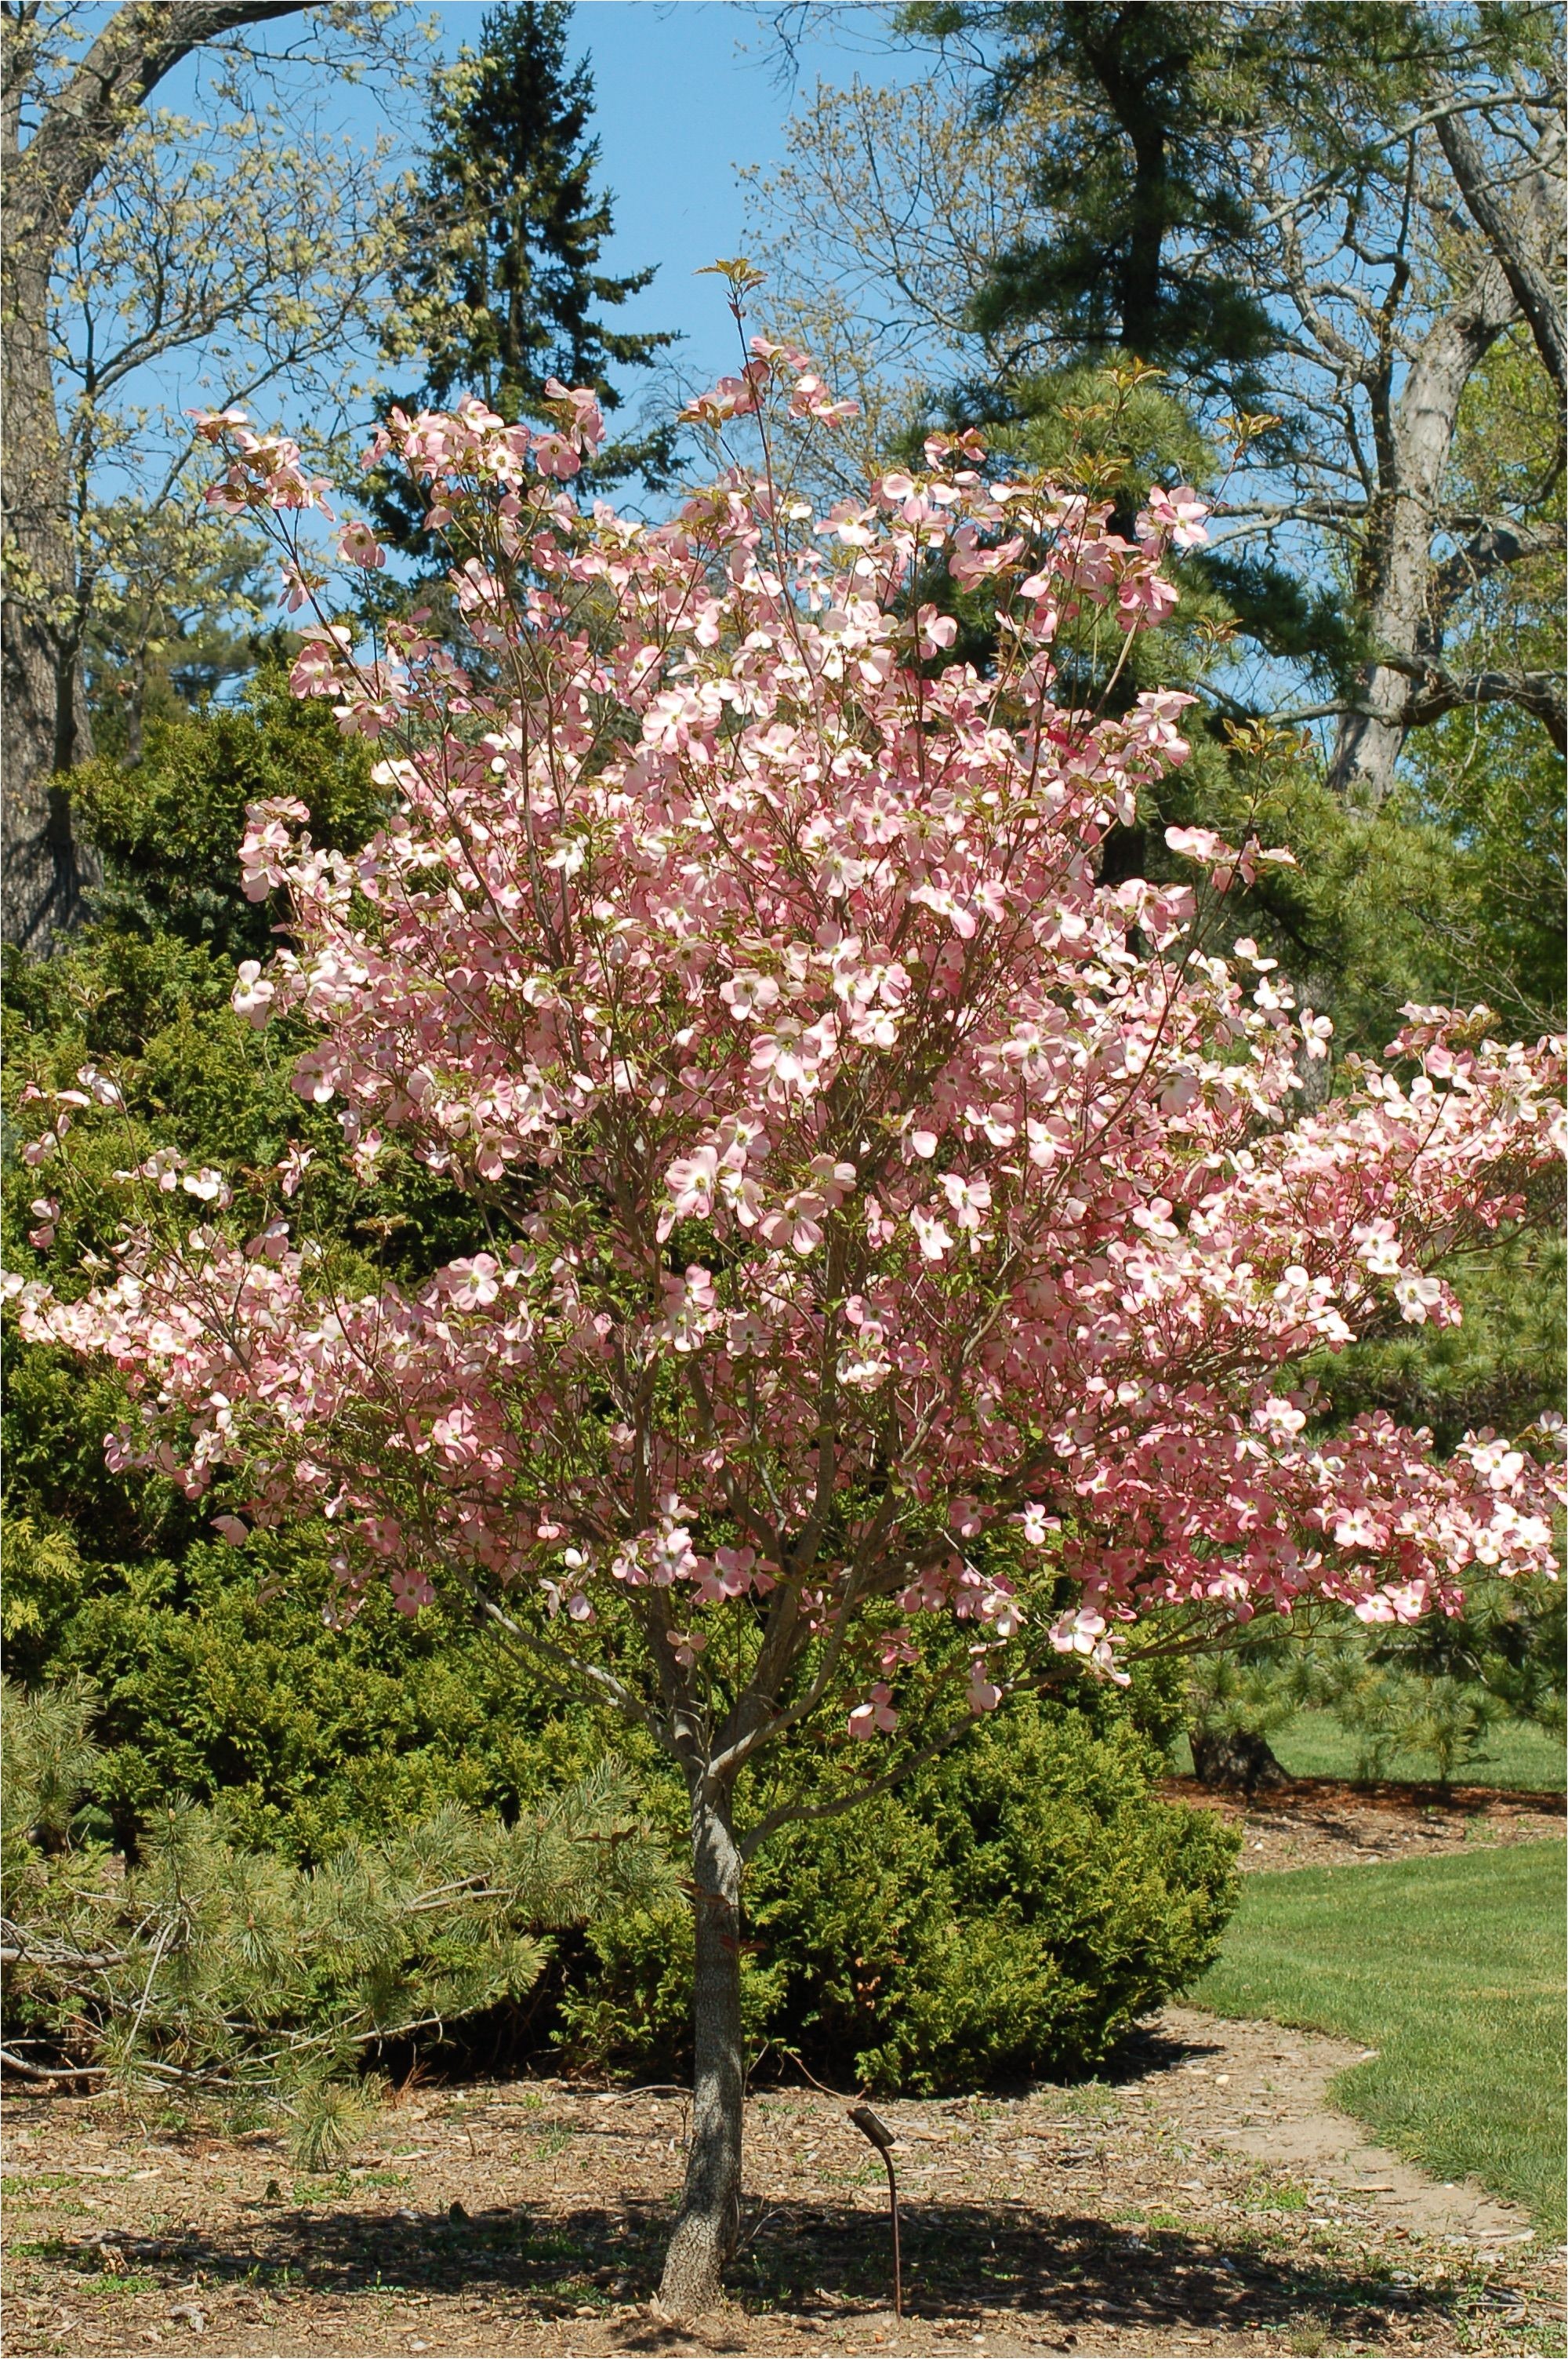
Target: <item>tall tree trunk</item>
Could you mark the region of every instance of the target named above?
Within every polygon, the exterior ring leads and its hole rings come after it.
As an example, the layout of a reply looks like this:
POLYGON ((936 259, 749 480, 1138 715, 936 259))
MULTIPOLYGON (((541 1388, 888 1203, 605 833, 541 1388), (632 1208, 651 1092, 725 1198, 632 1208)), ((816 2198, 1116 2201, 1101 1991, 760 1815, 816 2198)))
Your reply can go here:
POLYGON ((1368 556, 1363 569, 1364 620, 1376 653, 1357 678, 1356 709, 1342 719, 1327 783, 1352 809, 1374 812, 1388 797, 1420 689, 1422 658, 1436 659, 1440 642, 1432 593, 1436 566, 1432 542, 1442 523, 1444 483, 1462 398, 1469 377, 1496 339, 1519 314, 1501 265, 1488 260, 1451 310, 1434 323, 1416 353, 1390 415, 1368 556))
POLYGON ((1551 122, 1529 172, 1523 176, 1513 204, 1508 204, 1464 114, 1457 110, 1436 120, 1436 132, 1469 213, 1483 232, 1530 328, 1540 355, 1561 393, 1568 391, 1568 338, 1562 299, 1560 243, 1562 231, 1564 131, 1561 119, 1551 122))
POLYGON ((0 478, 0 543, 4 549, 4 601, 0 615, 0 935, 8 942, 40 950, 78 917, 84 887, 97 879, 93 863, 77 845, 59 775, 92 750, 78 664, 77 596, 68 473, 56 412, 49 345, 49 254, 36 239, 37 224, 18 218, 8 204, 3 232, 6 249, 3 313, 4 463, 0 478))
POLYGON ((128 767, 139 765, 143 756, 145 738, 145 711, 147 674, 146 648, 143 646, 138 647, 131 664, 125 690, 124 761, 128 767))
POLYGON ((659 2299, 666 2310, 682 2317, 713 2310, 720 2299, 722 2271, 736 2245, 741 2180, 744 2064, 741 2012, 741 1857, 731 1832, 730 1792, 694 1772, 691 1795, 695 1939, 695 2071, 691 2139, 681 2207, 666 2255, 659 2299))
POLYGON ((152 88, 193 49, 245 25, 296 13, 302 0, 121 0, 66 78, 52 89, 34 88, 38 17, 33 8, 9 10, 0 23, 5 103, 0 113, 0 305, 5 441, 0 519, 5 594, 0 617, 0 936, 38 950, 74 921, 96 866, 75 841, 59 775, 92 751, 80 667, 81 630, 68 460, 56 408, 49 342, 49 277, 74 215, 152 88), (25 107, 38 108, 38 124, 24 145, 21 134, 25 107))

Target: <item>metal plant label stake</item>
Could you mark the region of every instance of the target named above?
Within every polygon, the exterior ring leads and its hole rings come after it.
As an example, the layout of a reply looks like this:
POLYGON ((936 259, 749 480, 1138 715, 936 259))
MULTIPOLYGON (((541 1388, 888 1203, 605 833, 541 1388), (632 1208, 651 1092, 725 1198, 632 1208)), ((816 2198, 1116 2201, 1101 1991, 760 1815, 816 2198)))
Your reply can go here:
POLYGON ((887 2172, 892 2227, 893 2271, 893 2313, 901 2321, 903 2314, 899 2210, 897 2188, 892 2149, 895 2142, 893 2134, 869 2105, 861 2104, 849 2109, 848 2118, 880 2152, 887 2172))

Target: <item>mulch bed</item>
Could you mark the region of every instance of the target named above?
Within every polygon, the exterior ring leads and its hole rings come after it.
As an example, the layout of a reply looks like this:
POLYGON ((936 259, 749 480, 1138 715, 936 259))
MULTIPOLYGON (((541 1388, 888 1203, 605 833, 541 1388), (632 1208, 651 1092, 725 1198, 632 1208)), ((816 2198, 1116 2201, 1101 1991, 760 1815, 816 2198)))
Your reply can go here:
POLYGON ((1241 1867, 1268 1870, 1349 1864, 1436 1855, 1485 1843, 1508 1843, 1564 1834, 1565 1796, 1559 1794, 1457 1786, 1448 1788, 1395 1783, 1356 1784, 1323 1777, 1294 1778, 1248 1797, 1206 1789, 1189 1776, 1166 1779, 1162 1789, 1168 1798, 1217 1810, 1244 1827, 1241 1867))

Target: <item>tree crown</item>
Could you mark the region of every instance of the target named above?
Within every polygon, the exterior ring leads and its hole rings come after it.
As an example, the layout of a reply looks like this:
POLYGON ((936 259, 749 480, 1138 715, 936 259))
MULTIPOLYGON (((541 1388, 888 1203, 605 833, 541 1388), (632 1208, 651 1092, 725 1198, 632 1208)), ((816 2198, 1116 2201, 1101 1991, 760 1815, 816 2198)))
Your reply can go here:
MULTIPOLYGON (((1181 696, 1149 689, 1114 715, 1064 708, 1052 690, 1075 639, 1125 646, 1170 605, 1161 559, 1205 529, 1186 487, 1156 488, 1128 538, 1078 495, 986 477, 978 437, 934 436, 921 473, 892 471, 821 519, 790 489, 789 440, 843 416, 804 355, 755 338, 742 371, 689 406, 689 422, 731 439, 719 477, 658 527, 579 508, 562 489, 603 430, 592 391, 553 386, 545 427, 511 426, 479 402, 388 421, 366 458, 400 463, 449 547, 470 662, 406 622, 368 650, 323 609, 294 678, 377 747, 391 815, 357 854, 318 848, 287 797, 253 806, 243 856, 250 893, 289 890, 294 945, 241 968, 235 1005, 258 1024, 288 1011, 312 1027, 293 1083, 305 1101, 340 1106, 347 1160, 365 1184, 393 1133, 481 1210, 491 1241, 411 1287, 375 1283, 290 1230, 309 1155, 234 1180, 163 1152, 124 1175, 148 1202, 112 1277, 69 1304, 17 1279, 28 1332, 115 1358, 142 1399, 120 1456, 166 1466, 197 1497, 221 1474, 262 1530, 310 1507, 333 1523, 343 1610, 383 1571, 411 1614, 451 1582, 552 1677, 573 1679, 654 1729, 695 1777, 728 1779, 773 1739, 822 1714, 855 1738, 893 1734, 909 1704, 935 1745, 1066 1657, 1117 1673, 1118 1643, 1156 1604, 1167 1646, 1322 1594, 1384 1621, 1455 1603, 1465 1569, 1549 1563, 1548 1478, 1531 1453, 1483 1433, 1448 1458, 1379 1413, 1326 1431, 1292 1364, 1388 1325, 1457 1317, 1437 1266, 1538 1207, 1562 1044, 1503 1045, 1485 1016, 1413 1007, 1387 1062, 1307 1119, 1295 1099, 1327 1031, 1247 938, 1220 949, 1228 888, 1289 853, 1174 829, 1196 885, 1097 881, 1097 851, 1145 780, 1184 757, 1181 696), (996 589, 1000 650, 989 676, 946 657, 956 627, 925 593, 936 571, 996 589)), ((301 577, 301 512, 324 504, 292 445, 226 416, 205 424, 232 457, 214 505, 271 523, 301 577)), ((69 1125, 117 1092, 90 1070, 27 1155, 70 1172, 69 1125)), ((344 562, 374 568, 374 535, 351 520, 339 538, 344 562)))
POLYGON ((426 353, 428 398, 445 404, 458 390, 475 390, 510 419, 536 407, 551 376, 592 386, 606 409, 619 405, 611 373, 616 366, 646 366, 672 340, 668 335, 616 331, 600 317, 650 284, 653 269, 615 277, 597 267, 612 223, 611 198, 594 184, 600 151, 590 135, 594 83, 588 63, 568 66, 567 44, 572 12, 566 0, 524 0, 523 5, 486 12, 477 53, 466 52, 433 114, 423 200, 432 234, 406 266, 396 289, 404 314, 395 343, 426 353))

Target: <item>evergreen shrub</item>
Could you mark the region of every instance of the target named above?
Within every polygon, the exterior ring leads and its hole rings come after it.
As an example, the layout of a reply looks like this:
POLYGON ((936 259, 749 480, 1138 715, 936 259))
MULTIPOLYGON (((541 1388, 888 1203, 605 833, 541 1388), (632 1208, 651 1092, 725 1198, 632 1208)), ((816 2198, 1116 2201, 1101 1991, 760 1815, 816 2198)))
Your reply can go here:
MULTIPOLYGON (((903 1788, 829 1821, 798 1823, 777 1835, 754 1863, 745 1989, 749 2036, 765 2073, 796 2052, 819 2078, 917 2092, 1095 2068, 1138 2016, 1206 1970, 1234 1902, 1234 1837, 1213 1814, 1163 1802, 1154 1788, 1166 1763, 1130 1706, 1087 1690, 1020 1708, 1005 1727, 983 1726, 903 1788)), ((327 1573, 302 1541, 282 1592, 261 1596, 253 1569, 222 1546, 193 1539, 178 1556, 95 1566, 69 1539, 22 1520, 11 1531, 6 1610, 14 1672, 85 1683, 95 1695, 95 1750, 77 1822, 137 1854, 172 1793, 205 1806, 223 1841, 307 1866, 455 1806, 514 1821, 600 1764, 611 1733, 527 1701, 492 1637, 424 1613, 412 1627, 379 1598, 342 1632, 321 1623, 327 1573)), ((555 2045, 580 2068, 662 2078, 685 2070, 692 1968, 689 1908, 675 1890, 658 1906, 616 1908, 561 1943, 537 2002, 516 2029, 520 2056, 555 2045)), ((638 1777, 674 1856, 685 1804, 676 1778, 651 1752, 638 1777)))
MULTIPOLYGON (((1141 2015, 1195 1979, 1213 1960, 1236 1898, 1237 1835, 1212 1812, 1162 1801, 1153 1788, 1163 1760, 1123 1712, 1042 1701, 980 1730, 893 1793, 828 1822, 796 1822, 757 1854, 749 1878, 750 1947, 742 1985, 749 2044, 764 2076, 795 2055, 831 2084, 919 2095, 1095 2069, 1141 2015)), ((560 2006, 563 2043, 579 2060, 653 2076, 685 2069, 692 1973, 689 1909, 676 1902, 598 1919, 560 2006)))

